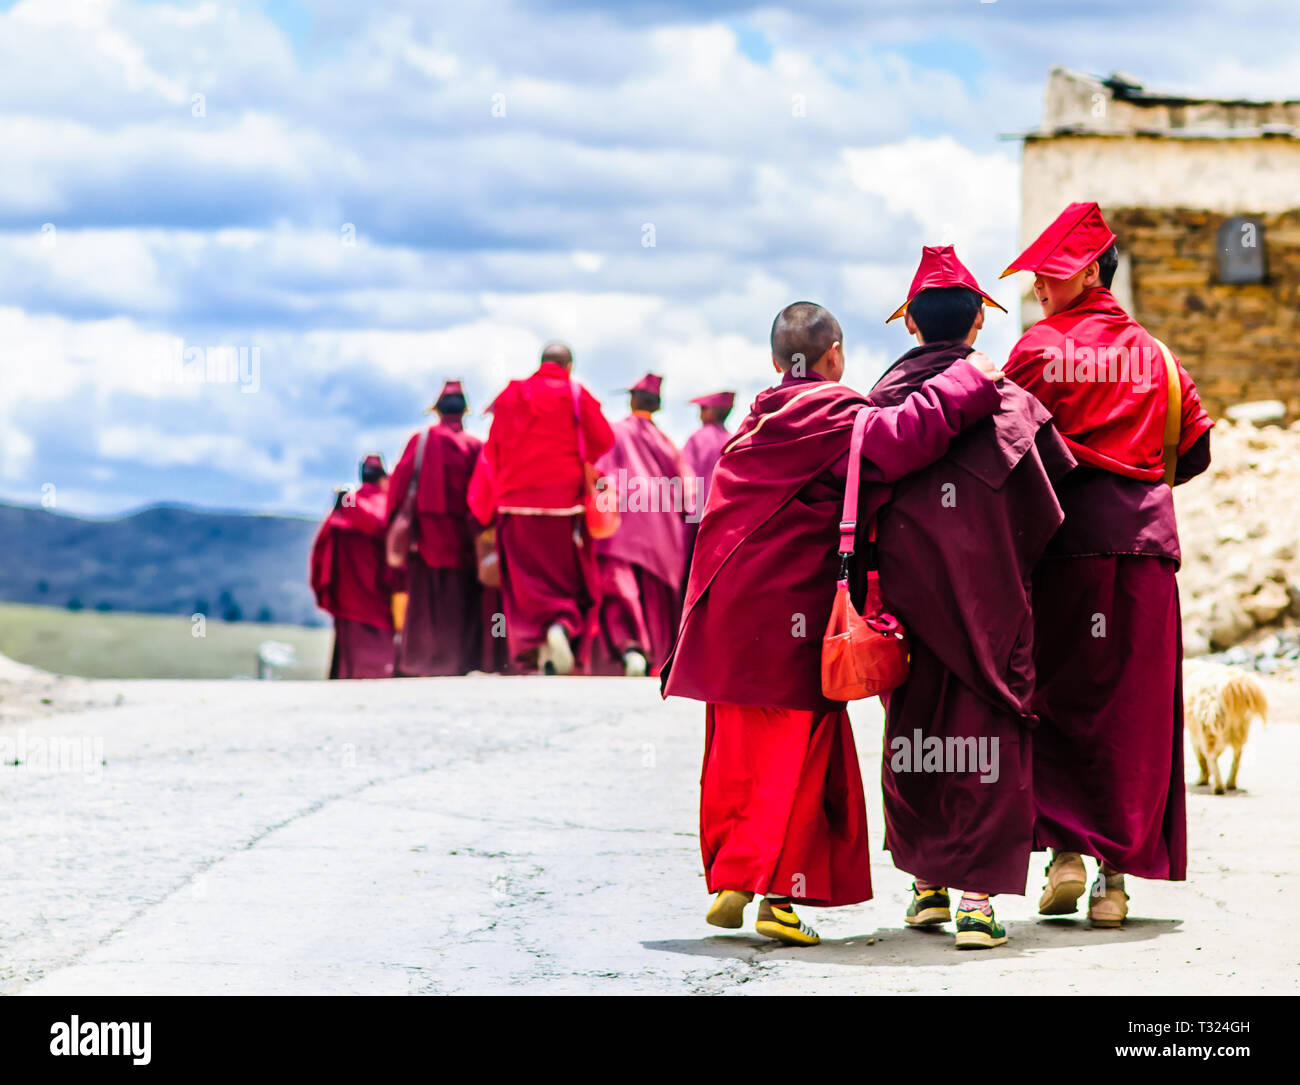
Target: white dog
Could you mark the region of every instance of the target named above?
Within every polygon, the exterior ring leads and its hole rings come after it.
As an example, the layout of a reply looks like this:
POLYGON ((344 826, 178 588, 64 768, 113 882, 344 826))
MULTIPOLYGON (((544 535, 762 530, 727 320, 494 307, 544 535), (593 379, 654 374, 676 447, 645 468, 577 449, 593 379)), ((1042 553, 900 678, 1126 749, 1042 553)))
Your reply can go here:
POLYGON ((1225 787, 1219 773, 1218 756, 1230 746, 1234 752, 1225 790, 1235 790, 1242 749, 1247 739, 1252 720, 1257 717, 1263 724, 1267 713, 1267 700, 1261 684, 1252 675, 1234 667, 1197 660, 1184 661, 1184 702, 1186 727, 1193 743, 1200 769, 1199 786, 1212 781, 1214 794, 1224 794, 1225 787))

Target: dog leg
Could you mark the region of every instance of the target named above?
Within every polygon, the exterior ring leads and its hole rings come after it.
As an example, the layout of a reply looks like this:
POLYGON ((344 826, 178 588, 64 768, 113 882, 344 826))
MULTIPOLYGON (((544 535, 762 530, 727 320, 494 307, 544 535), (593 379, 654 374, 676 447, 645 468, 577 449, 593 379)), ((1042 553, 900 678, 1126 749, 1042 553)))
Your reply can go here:
POLYGON ((1218 760, 1219 754, 1217 753, 1212 756, 1210 760, 1213 788, 1213 793, 1217 795, 1224 794, 1225 790, 1220 774, 1218 760))
POLYGON ((1238 769, 1241 757, 1242 748, 1239 744, 1233 747, 1233 757, 1231 766, 1226 783, 1227 790, 1236 790, 1237 786, 1236 781, 1238 769))
POLYGON ((1195 752, 1200 771, 1200 778, 1196 781, 1196 786, 1201 786, 1209 783, 1209 769, 1205 755, 1199 747, 1195 747, 1195 752))

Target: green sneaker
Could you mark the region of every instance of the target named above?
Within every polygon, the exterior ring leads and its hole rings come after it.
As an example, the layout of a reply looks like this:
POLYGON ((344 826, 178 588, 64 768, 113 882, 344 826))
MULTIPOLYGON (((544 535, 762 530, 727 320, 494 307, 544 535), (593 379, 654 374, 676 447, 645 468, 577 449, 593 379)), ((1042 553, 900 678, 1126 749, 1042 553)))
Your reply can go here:
POLYGON ((922 891, 918 890, 914 881, 912 885, 912 897, 905 916, 905 923, 910 926, 929 926, 942 924, 951 920, 950 899, 945 889, 941 888, 929 889, 922 891))
POLYGON ((1006 932, 997 922, 993 915, 987 915, 979 908, 966 910, 959 907, 956 920, 956 936, 955 943, 957 949, 986 949, 1004 944, 1009 940, 1006 932))

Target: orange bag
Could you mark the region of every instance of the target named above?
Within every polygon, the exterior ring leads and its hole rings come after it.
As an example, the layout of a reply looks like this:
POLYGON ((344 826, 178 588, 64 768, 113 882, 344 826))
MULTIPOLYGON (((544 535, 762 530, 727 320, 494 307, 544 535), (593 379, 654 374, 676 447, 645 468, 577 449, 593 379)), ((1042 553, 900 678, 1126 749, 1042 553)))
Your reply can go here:
POLYGON ((593 465, 587 459, 580 412, 581 386, 576 382, 571 382, 579 457, 583 467, 583 503, 588 533, 592 539, 604 539, 613 536, 621 525, 620 503, 616 485, 612 476, 601 477, 593 465))
POLYGON ((848 578, 849 561, 853 554, 862 447, 868 407, 862 407, 854 421, 840 532, 840 568, 835 598, 823 640, 821 663, 822 694, 832 701, 848 701, 875 696, 894 689, 907 679, 909 655, 906 633, 899 621, 883 609, 874 557, 875 529, 874 520, 869 532, 870 548, 864 616, 858 614, 849 597, 848 578))
POLYGON ((501 583, 499 557, 496 545, 496 527, 490 527, 475 537, 477 575, 479 582, 485 589, 500 589, 501 583))

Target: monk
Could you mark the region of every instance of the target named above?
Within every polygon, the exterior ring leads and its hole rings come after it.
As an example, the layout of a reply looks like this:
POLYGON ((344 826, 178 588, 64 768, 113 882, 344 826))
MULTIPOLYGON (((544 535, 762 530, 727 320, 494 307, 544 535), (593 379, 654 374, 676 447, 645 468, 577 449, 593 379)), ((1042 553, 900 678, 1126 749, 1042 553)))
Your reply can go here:
POLYGON ((437 414, 438 422, 411 436, 395 468, 388 492, 387 519, 390 524, 412 493, 416 512, 412 525, 412 547, 405 564, 408 599, 404 623, 398 641, 395 673, 405 676, 435 676, 464 675, 479 667, 482 630, 481 599, 467 503, 469 481, 483 442, 462 428, 467 402, 461 381, 449 380, 428 412, 437 414))
POLYGON ((852 429, 859 410, 868 409, 862 457, 862 507, 873 513, 887 493, 882 487, 941 457, 954 436, 998 407, 997 372, 982 354, 958 361, 899 406, 878 409, 839 381, 845 371, 841 327, 832 314, 818 304, 798 301, 779 312, 771 331, 772 362, 782 381, 760 395, 719 459, 697 541, 679 634, 662 671, 662 693, 705 701, 706 736, 701 786, 701 846, 708 889, 717 895, 705 918, 713 925, 737 929, 754 894, 764 894, 755 927, 761 934, 792 945, 814 945, 820 938, 793 911, 795 897, 812 906, 842 906, 871 898, 864 792, 846 705, 825 699, 820 684, 821 639, 830 615, 839 568, 837 545, 852 429))
POLYGON ((1100 863, 1087 911, 1093 926, 1120 927, 1128 912, 1124 875, 1183 881, 1186 869, 1180 609, 1175 574, 1181 559, 1171 489, 1209 466, 1209 421, 1192 380, 1174 357, 1121 307, 1109 289, 1119 261, 1115 238, 1096 203, 1073 203, 1005 271, 1028 270, 1044 318, 1027 330, 1012 350, 1006 374, 1043 403, 1079 464, 1059 491, 1065 518, 1034 578, 1037 731, 1033 754, 1036 812, 1035 847, 1053 849, 1039 911, 1046 915, 1072 914, 1087 883, 1082 855, 1100 863))
POLYGON ((682 456, 687 469, 691 502, 688 512, 686 531, 687 562, 689 562, 698 530, 698 522, 705 508, 716 463, 731 435, 724 426, 734 406, 735 393, 728 391, 701 396, 689 401, 699 407, 700 428, 688 438, 682 450, 682 456))
POLYGON ((598 640, 593 646, 592 672, 640 677, 657 671, 671 644, 680 618, 682 584, 685 566, 686 469, 676 445, 656 426, 652 415, 660 409, 662 377, 648 373, 630 389, 630 416, 613 425, 614 446, 596 462, 597 472, 614 480, 621 498, 621 526, 612 537, 596 541, 595 552, 601 582, 598 640))
MULTIPOLYGON (((896 866, 915 876, 905 924, 922 928, 951 921, 948 886, 963 887, 955 924, 957 949, 991 948, 1009 940, 993 911, 990 894, 1024 894, 1032 843, 1034 816, 1030 753, 1034 725, 1031 585, 1034 566, 1064 517, 1053 488, 1075 464, 1042 405, 1022 389, 1006 382, 996 411, 962 435, 936 463, 901 480, 877 520, 880 581, 884 603, 908 630, 911 658, 907 682, 884 696, 886 723, 882 777, 887 847, 896 866)), ((888 320, 901 318, 920 345, 902 355, 873 386, 869 399, 880 407, 901 403, 928 380, 971 354, 988 306, 1004 311, 981 287, 950 246, 926 247, 906 300, 888 320)))
POLYGON ((593 612, 600 599, 599 577, 584 516, 587 467, 612 447, 615 438, 596 398, 571 379, 572 353, 567 345, 555 341, 544 348, 538 370, 527 379, 512 381, 492 403, 493 419, 485 449, 497 513, 497 549, 509 652, 520 669, 567 675, 575 669, 575 649, 590 656, 593 612))
POLYGON ((392 676, 394 624, 391 609, 391 584, 384 556, 386 492, 389 480, 381 456, 374 452, 362 459, 358 489, 337 491, 334 508, 321 525, 313 543, 310 565, 310 582, 318 605, 333 616, 335 635, 329 674, 330 679, 385 678, 392 676))
POLYGON ((496 545, 497 517, 494 489, 486 455, 480 454, 471 478, 467 496, 471 527, 479 562, 483 624, 482 651, 480 669, 486 673, 513 674, 516 670, 508 652, 503 598, 500 586, 499 561, 496 545), (492 577, 493 583, 485 581, 484 574, 492 577))

